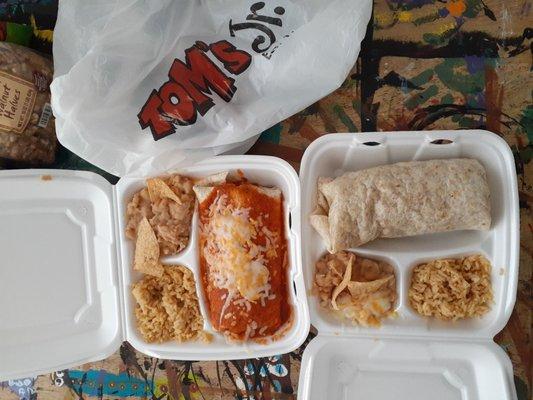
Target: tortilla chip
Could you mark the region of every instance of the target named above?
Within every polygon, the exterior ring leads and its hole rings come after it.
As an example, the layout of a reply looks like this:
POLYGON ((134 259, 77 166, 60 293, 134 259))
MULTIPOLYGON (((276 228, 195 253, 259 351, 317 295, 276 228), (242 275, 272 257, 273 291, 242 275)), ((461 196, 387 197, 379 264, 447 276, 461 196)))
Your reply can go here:
POLYGON ((157 238, 147 218, 145 216, 139 224, 137 232, 137 237, 135 249, 134 264, 134 270, 157 277, 161 277, 163 273, 163 267, 159 262, 160 250, 157 238))
POLYGON ((172 200, 179 204, 183 203, 180 198, 174 192, 162 179, 157 178, 153 178, 146 181, 150 199, 153 203, 156 198, 167 198, 172 200))
POLYGON ((352 253, 350 256, 345 272, 344 276, 342 280, 339 285, 335 288, 332 294, 331 303, 334 310, 338 310, 339 309, 336 303, 336 299, 341 292, 349 285, 352 273, 352 267, 355 257, 356 256, 352 253))
POLYGON ((383 278, 378 279, 373 281, 365 282, 350 281, 346 286, 350 292, 351 296, 355 298, 359 296, 366 295, 370 295, 388 288, 390 285, 393 289, 394 279, 394 275, 390 275, 383 278))

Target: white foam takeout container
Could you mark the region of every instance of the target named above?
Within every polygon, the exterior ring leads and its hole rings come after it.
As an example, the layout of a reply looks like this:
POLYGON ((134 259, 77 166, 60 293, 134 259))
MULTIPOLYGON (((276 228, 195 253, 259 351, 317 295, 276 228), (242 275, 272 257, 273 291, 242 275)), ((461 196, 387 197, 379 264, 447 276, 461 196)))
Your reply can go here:
POLYGON ((355 171, 375 166, 403 161, 466 157, 478 159, 486 169, 491 194, 492 222, 490 231, 459 231, 394 239, 381 239, 352 250, 358 254, 390 262, 395 268, 398 298, 396 306, 398 317, 385 320, 381 328, 363 328, 345 324, 333 318, 320 308, 316 297, 309 296, 311 323, 318 329, 318 336, 312 340, 304 352, 299 380, 298 399, 335 399, 484 400, 488 399, 501 400, 516 399, 511 362, 503 350, 492 339, 505 325, 511 314, 516 296, 519 247, 519 213, 516 176, 513 157, 508 145, 499 137, 487 131, 433 131, 360 134, 331 134, 314 141, 305 152, 300 171, 302 190, 302 231, 304 278, 308 294, 312 287, 315 263, 326 251, 324 244, 309 222, 309 215, 316 205, 316 185, 318 176, 336 177, 347 171, 355 171), (419 316, 408 305, 407 293, 412 268, 422 262, 435 259, 464 256, 481 252, 491 263, 494 300, 491 311, 481 318, 452 322, 441 322, 419 316), (447 139, 447 144, 435 144, 438 139, 447 139))
MULTIPOLYGON (((131 284, 141 279, 142 274, 132 271, 134 243, 124 237, 125 208, 134 193, 145 186, 145 177, 123 177, 115 187, 98 175, 90 172, 55 170, 20 170, 0 171, 0 381, 35 375, 106 358, 117 350, 124 339, 140 352, 163 359, 195 360, 237 359, 269 356, 293 351, 303 343, 309 331, 309 317, 302 273, 300 237, 300 185, 295 171, 287 162, 273 156, 217 156, 176 172, 190 176, 201 177, 224 171, 241 170, 252 183, 281 188, 284 198, 286 235, 288 239, 290 300, 294 317, 292 328, 280 339, 267 344, 248 343, 230 344, 218 333, 210 344, 197 342, 149 344, 144 341, 137 329, 134 313, 135 301, 131 293, 131 284)), ((198 288, 199 284, 196 238, 198 225, 194 222, 189 246, 178 255, 164 258, 163 263, 184 265, 194 272, 198 288)), ((203 300, 199 299, 204 318, 208 320, 203 300)), ((198 295, 203 299, 203 290, 198 295)))

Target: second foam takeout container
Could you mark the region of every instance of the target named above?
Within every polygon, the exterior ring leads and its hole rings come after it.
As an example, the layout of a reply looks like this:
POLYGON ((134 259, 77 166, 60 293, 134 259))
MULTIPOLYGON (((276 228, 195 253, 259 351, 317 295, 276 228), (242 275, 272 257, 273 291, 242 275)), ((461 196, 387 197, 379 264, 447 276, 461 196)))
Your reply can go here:
POLYGON ((302 197, 297 176, 288 164, 278 158, 250 156, 218 157, 179 171, 199 176, 230 169, 241 169, 253 183, 279 186, 284 193, 293 286, 292 301, 299 316, 291 333, 271 347, 251 346, 232 347, 217 341, 211 346, 196 343, 149 345, 139 340, 130 311, 133 304, 128 285, 139 277, 131 269, 133 243, 123 238, 123 208, 132 193, 143 185, 144 178, 123 178, 115 188, 97 174, 74 171, 0 171, 0 380, 28 376, 102 359, 116 351, 123 340, 128 340, 143 353, 164 358, 206 360, 256 357, 287 352, 299 346, 308 333, 309 317, 319 334, 309 344, 302 359, 298 399, 344 399, 351 398, 435 400, 484 399, 511 400, 516 398, 510 360, 492 340, 509 319, 516 297, 519 235, 517 186, 512 154, 504 141, 495 135, 480 130, 327 135, 311 144, 304 155, 300 174, 302 197), (354 250, 360 254, 389 261, 396 270, 399 318, 386 320, 380 329, 360 328, 340 324, 319 309, 316 298, 307 294, 311 291, 315 261, 325 253, 325 247, 309 224, 308 217, 315 203, 317 176, 338 176, 345 172, 401 161, 469 157, 478 159, 486 168, 491 192, 492 226, 489 232, 452 232, 409 238, 379 240, 354 250), (481 319, 446 323, 420 318, 409 309, 406 296, 411 270, 417 263, 437 258, 468 255, 482 252, 492 264, 492 281, 495 298, 492 310, 481 319))
MULTIPOLYGON (((114 186, 98 175, 89 172, 50 170, 25 170, 0 172, 0 322, 0 381, 44 373, 102 359, 117 351, 122 341, 127 340, 139 351, 148 355, 166 359, 191 360, 224 360, 271 356, 292 351, 302 344, 309 332, 309 317, 302 273, 300 236, 300 187, 297 174, 288 163, 276 157, 240 155, 215 157, 178 171, 196 178, 227 170, 241 170, 247 179, 256 184, 281 188, 284 198, 285 225, 289 256, 289 302, 293 304, 293 326, 282 338, 267 344, 229 344, 219 335, 210 343, 195 342, 151 344, 144 342, 137 329, 134 312, 135 302, 131 293, 131 284, 141 279, 141 274, 132 270, 134 245, 124 234, 126 205, 134 193, 145 186, 145 177, 124 177, 114 186)), ((178 255, 164 258, 166 264, 181 264, 196 272, 196 231, 192 231, 189 246, 178 255)), ((201 278, 195 273, 196 282, 201 278)))
POLYGON ((363 328, 341 323, 322 310, 316 297, 309 297, 311 323, 318 329, 318 336, 312 340, 304 351, 299 379, 298 400, 370 399, 377 400, 401 399, 418 400, 507 400, 516 399, 511 362, 503 350, 493 341, 493 337, 506 325, 515 304, 518 271, 519 219, 517 183, 513 155, 503 139, 487 131, 433 131, 429 132, 411 132, 326 135, 313 142, 305 152, 300 171, 302 190, 302 234, 304 275, 308 292, 312 287, 315 262, 327 251, 322 241, 309 223, 308 218, 316 203, 316 185, 318 176, 337 177, 346 172, 404 161, 452 158, 474 158, 481 162, 486 170, 491 195, 492 223, 489 231, 457 231, 403 238, 377 240, 352 250, 363 256, 388 261, 395 269, 398 298, 396 306, 397 317, 384 320, 381 328, 363 328), (491 263, 494 300, 490 312, 482 317, 454 322, 444 322, 419 316, 409 307, 407 295, 412 267, 429 260, 460 257, 481 252, 491 263))

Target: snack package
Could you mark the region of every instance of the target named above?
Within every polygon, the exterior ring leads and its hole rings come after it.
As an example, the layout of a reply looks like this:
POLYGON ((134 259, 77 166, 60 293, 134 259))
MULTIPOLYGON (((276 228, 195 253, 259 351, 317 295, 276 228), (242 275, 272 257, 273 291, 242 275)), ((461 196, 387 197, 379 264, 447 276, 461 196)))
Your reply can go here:
POLYGON ((70 0, 60 2, 54 37, 55 78, 51 89, 59 141, 66 147, 92 163, 116 175, 122 176, 134 171, 144 174, 154 174, 224 152, 245 152, 262 131, 308 106, 339 87, 355 63, 371 12, 371 0, 281 0, 273 2, 246 0, 225 1, 217 0, 198 2, 180 0, 142 1, 131 0, 95 1, 70 0))
POLYGON ((50 100, 50 85, 53 75, 52 62, 33 51, 27 48, 12 43, 0 42, 0 158, 23 162, 35 165, 43 165, 50 164, 54 161, 57 144, 50 100))
POLYGON ((21 24, 8 21, 0 21, 0 41, 18 44, 24 46, 29 46, 32 35, 32 27, 28 25, 21 24))

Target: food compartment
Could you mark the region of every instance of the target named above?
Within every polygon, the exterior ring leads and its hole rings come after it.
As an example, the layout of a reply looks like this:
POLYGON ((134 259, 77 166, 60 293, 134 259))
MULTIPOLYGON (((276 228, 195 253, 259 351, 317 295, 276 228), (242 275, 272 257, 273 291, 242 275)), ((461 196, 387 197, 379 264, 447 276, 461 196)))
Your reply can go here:
MULTIPOLYGON (((375 262, 382 262, 386 263, 392 267, 392 271, 394 275, 394 289, 396 293, 396 298, 393 303, 390 316, 381 319, 381 326, 392 326, 394 322, 396 313, 402 308, 403 288, 401 281, 402 277, 398 262, 395 258, 382 255, 376 255, 371 252, 357 251, 349 251, 346 253, 353 253, 356 259, 368 259, 375 262)), ((322 319, 335 329, 333 333, 338 334, 343 332, 347 329, 366 329, 351 321, 336 314, 333 310, 321 306, 318 290, 315 280, 315 272, 314 274, 315 265, 313 265, 313 272, 312 281, 309 287, 309 292, 313 294, 309 299, 312 304, 316 307, 318 313, 322 319)), ((333 271, 335 268, 329 269, 331 276, 335 276, 337 272, 333 271)), ((327 251, 320 255, 319 260, 329 254, 327 251)), ((368 329, 377 329, 372 327, 367 328, 368 329)), ((353 271, 352 274, 359 275, 353 271)))
MULTIPOLYGON (((135 241, 125 237, 125 212, 127 204, 134 194, 146 186, 146 178, 122 178, 129 181, 124 192, 121 196, 125 199, 122 205, 122 212, 119 221, 120 228, 122 257, 121 262, 122 266, 124 311, 124 323, 127 340, 135 347, 148 354, 157 355, 153 351, 142 349, 148 344, 144 339, 138 328, 138 322, 135 315, 136 301, 132 293, 132 285, 142 280, 147 275, 133 269, 133 264, 135 249, 135 241)), ((181 266, 187 268, 193 273, 200 312, 203 318, 206 313, 201 291, 202 287, 198 278, 197 263, 197 229, 196 206, 191 221, 191 231, 187 245, 184 249, 173 255, 161 255, 160 261, 163 267, 174 266, 181 266)), ((168 344, 174 344, 182 348, 186 344, 188 348, 195 347, 199 350, 205 343, 201 341, 191 341, 180 343, 173 341, 168 341, 160 344, 156 343, 149 344, 156 346, 160 352, 171 352, 177 350, 168 344)), ((209 321, 204 317, 204 330, 211 331, 209 321)))
POLYGON ((150 343, 144 341, 138 329, 134 311, 136 303, 131 291, 131 285, 142 278, 142 274, 132 269, 135 243, 124 236, 125 216, 125 209, 132 195, 145 185, 145 178, 123 178, 117 186, 118 229, 121 243, 121 255, 122 283, 125 315, 124 319, 126 338, 136 348, 144 353, 162 358, 185 359, 233 359, 266 356, 289 352, 298 347, 305 339, 309 324, 309 319, 301 270, 299 232, 300 227, 299 214, 299 188, 296 174, 289 165, 282 161, 271 157, 237 156, 226 156, 203 162, 174 172, 194 178, 203 178, 224 171, 236 172, 240 170, 248 181, 257 185, 278 187, 283 193, 285 233, 287 241, 289 264, 288 269, 289 299, 292 309, 293 322, 291 327, 281 338, 264 344, 251 341, 240 343, 228 343, 223 336, 212 329, 200 275, 199 266, 198 231, 198 203, 196 202, 192 223, 191 236, 187 247, 177 255, 160 257, 163 265, 181 265, 190 269, 194 275, 201 313, 204 320, 204 329, 213 335, 212 341, 206 343, 201 341, 150 343))
POLYGON ((317 186, 317 177, 339 177, 344 173, 404 161, 455 158, 473 158, 478 160, 486 170, 491 202, 491 226, 489 231, 463 230, 389 239, 378 239, 349 250, 370 258, 394 260, 398 290, 397 317, 384 319, 380 328, 354 326, 348 321, 343 323, 327 315, 313 295, 309 297, 311 320, 320 332, 365 335, 390 335, 473 336, 492 336, 502 329, 512 310, 517 270, 517 232, 518 216, 513 158, 509 149, 501 139, 490 133, 475 131, 435 132, 409 133, 409 132, 362 134, 335 134, 327 135, 316 141, 306 150, 301 166, 302 194, 302 231, 304 274, 308 292, 312 292, 316 261, 327 251, 323 240, 309 222, 309 216, 316 206, 317 186), (475 254, 483 254, 491 263, 491 277, 494 302, 489 312, 482 317, 455 321, 440 321, 418 315, 409 305, 408 294, 412 269, 422 262, 445 258, 456 258, 475 254))
POLYGON ((403 311, 405 318, 410 320, 410 325, 431 331, 448 335, 469 332, 474 335, 484 331, 491 331, 497 329, 499 321, 504 318, 504 308, 497 306, 505 303, 507 292, 508 279, 505 275, 505 269, 499 268, 494 264, 493 260, 498 259, 498 255, 489 249, 481 248, 476 248, 469 251, 443 251, 436 256, 432 254, 422 256, 407 266, 403 286, 405 287, 403 304, 405 306, 403 311), (490 278, 493 298, 491 302, 489 311, 484 314, 480 317, 462 318, 455 321, 438 319, 434 317, 427 317, 419 314, 412 306, 409 301, 408 293, 414 273, 414 269, 418 266, 435 260, 452 259, 463 259, 463 258, 477 255, 486 258, 491 265, 490 274, 490 278))

